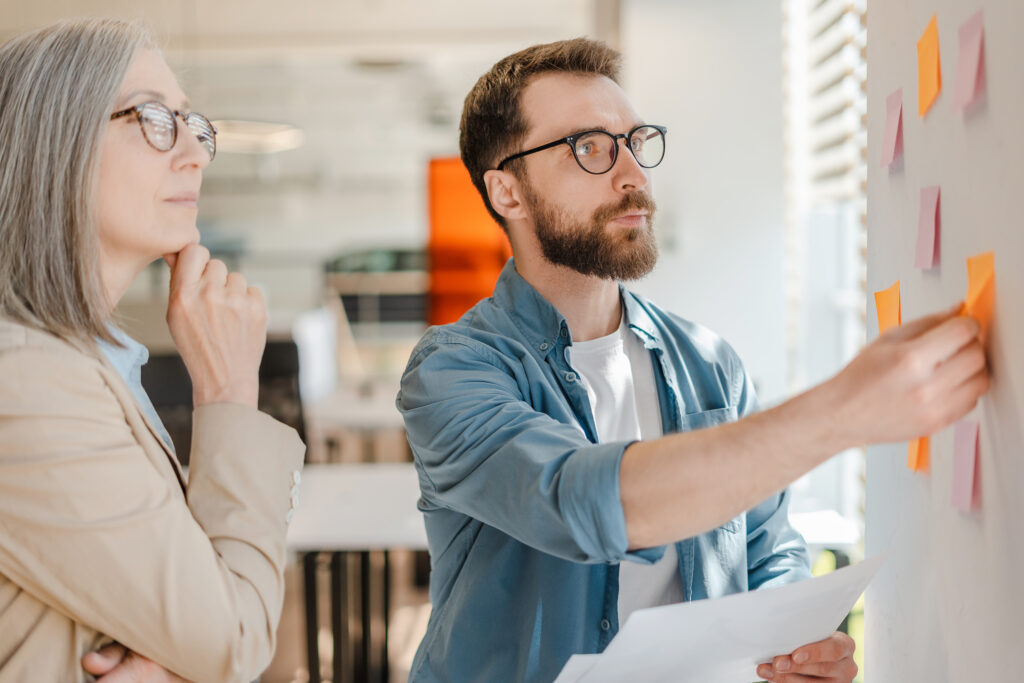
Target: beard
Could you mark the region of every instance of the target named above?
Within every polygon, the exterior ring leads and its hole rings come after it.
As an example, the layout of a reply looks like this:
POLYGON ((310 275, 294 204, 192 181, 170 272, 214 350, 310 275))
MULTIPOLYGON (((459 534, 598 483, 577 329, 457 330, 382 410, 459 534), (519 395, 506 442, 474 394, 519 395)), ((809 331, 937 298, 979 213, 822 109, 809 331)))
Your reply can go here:
POLYGON ((553 206, 538 195, 528 183, 523 183, 524 197, 535 224, 535 229, 544 257, 553 264, 567 267, 583 275, 612 280, 636 280, 650 273, 658 259, 658 248, 653 229, 653 218, 656 207, 654 200, 646 192, 636 191, 626 194, 620 202, 604 205, 595 210, 588 220, 578 220, 563 209, 553 206), (648 214, 644 227, 607 229, 610 221, 630 210, 646 210, 648 214))

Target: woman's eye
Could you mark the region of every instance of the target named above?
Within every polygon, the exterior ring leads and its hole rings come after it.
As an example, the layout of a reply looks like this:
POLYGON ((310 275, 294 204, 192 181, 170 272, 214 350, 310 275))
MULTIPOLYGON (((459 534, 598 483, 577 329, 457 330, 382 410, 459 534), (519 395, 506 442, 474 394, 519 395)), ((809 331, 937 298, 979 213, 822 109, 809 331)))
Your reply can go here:
POLYGON ((585 156, 593 154, 595 150, 595 144, 588 142, 586 143, 581 143, 577 148, 577 153, 585 156))

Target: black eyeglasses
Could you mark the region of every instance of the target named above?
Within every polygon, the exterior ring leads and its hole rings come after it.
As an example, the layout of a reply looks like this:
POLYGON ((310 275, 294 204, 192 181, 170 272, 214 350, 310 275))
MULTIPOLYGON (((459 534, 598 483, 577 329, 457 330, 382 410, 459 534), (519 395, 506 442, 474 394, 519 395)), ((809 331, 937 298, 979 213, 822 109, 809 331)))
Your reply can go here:
POLYGON ((216 154, 216 129, 206 117, 195 112, 185 113, 174 110, 159 102, 151 101, 111 114, 110 121, 134 115, 148 144, 159 151, 169 151, 176 145, 178 128, 176 118, 181 118, 185 125, 197 138, 209 155, 211 162, 216 154))
POLYGON ((639 165, 645 168, 652 168, 660 164, 664 157, 667 128, 663 126, 643 124, 624 134, 614 134, 601 130, 590 130, 567 136, 551 142, 507 157, 498 164, 497 170, 501 170, 510 161, 563 144, 568 144, 578 165, 589 174, 603 174, 611 170, 616 162, 619 150, 618 139, 626 140, 631 153, 639 165))

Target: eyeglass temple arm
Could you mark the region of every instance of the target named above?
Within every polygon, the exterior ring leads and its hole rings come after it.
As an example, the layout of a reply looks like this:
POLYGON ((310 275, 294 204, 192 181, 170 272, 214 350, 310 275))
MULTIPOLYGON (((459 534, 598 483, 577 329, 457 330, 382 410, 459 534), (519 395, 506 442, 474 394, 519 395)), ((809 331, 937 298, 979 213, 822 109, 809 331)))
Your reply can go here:
POLYGON ((503 167, 509 162, 519 158, 563 144, 572 144, 570 136, 527 150, 517 153, 506 158, 501 162, 498 165, 496 170, 503 170, 503 167))

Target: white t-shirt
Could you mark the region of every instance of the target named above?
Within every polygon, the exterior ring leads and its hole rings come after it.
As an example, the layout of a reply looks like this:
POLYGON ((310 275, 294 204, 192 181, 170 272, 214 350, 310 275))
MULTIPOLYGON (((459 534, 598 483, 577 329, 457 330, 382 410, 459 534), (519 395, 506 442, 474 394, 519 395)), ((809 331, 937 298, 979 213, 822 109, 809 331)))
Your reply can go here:
MULTIPOLYGON (((618 330, 607 336, 583 342, 574 342, 569 349, 569 361, 576 373, 580 376, 587 391, 595 421, 599 442, 654 439, 662 436, 661 414, 651 354, 622 320, 618 330)), ((620 564, 618 608, 620 628, 631 612, 642 608, 682 602, 684 598, 675 549, 670 545, 660 561, 651 566, 628 561, 620 564)))

